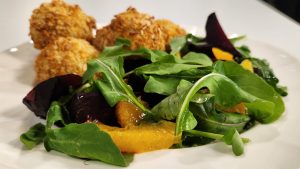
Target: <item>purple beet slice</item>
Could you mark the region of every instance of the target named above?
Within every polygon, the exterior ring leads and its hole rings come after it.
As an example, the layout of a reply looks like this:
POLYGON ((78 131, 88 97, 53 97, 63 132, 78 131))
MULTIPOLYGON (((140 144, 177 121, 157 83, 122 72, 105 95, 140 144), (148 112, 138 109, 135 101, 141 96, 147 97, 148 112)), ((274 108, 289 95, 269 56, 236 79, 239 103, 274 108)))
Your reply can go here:
POLYGON ((104 123, 109 125, 116 126, 118 125, 115 114, 115 108, 109 106, 102 94, 96 91, 95 92, 83 93, 77 93, 75 94, 67 105, 67 109, 68 109, 71 122, 82 123, 86 122, 87 121, 95 121, 104 123))
POLYGON ((71 86, 74 90, 82 85, 82 79, 80 76, 72 74, 66 74, 68 75, 63 75, 54 77, 40 83, 33 88, 23 99, 23 104, 25 104, 35 115, 44 119, 46 118, 48 109, 49 109, 51 102, 58 99, 62 96, 68 95, 71 86))
POLYGON ((213 45, 211 46, 217 47, 234 55, 234 56, 239 58, 242 57, 241 55, 236 49, 227 37, 222 28, 217 18, 215 13, 211 13, 213 14, 210 14, 207 20, 205 28, 206 30, 206 39, 207 43, 213 45))

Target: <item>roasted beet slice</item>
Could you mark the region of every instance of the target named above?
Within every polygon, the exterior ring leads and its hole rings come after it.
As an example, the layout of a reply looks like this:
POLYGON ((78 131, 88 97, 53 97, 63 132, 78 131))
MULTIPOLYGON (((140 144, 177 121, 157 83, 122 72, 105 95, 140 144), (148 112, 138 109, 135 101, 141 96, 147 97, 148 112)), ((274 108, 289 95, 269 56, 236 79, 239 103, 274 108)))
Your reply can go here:
POLYGON ((49 79, 40 83, 33 88, 26 96, 27 97, 23 98, 23 103, 37 116, 45 119, 47 114, 47 111, 52 101, 59 99, 62 96, 69 94, 70 87, 74 88, 75 89, 81 86, 82 84, 82 79, 80 76, 72 74, 68 74, 68 75, 57 76, 49 79))
POLYGON ((115 114, 115 110, 114 107, 110 107, 103 96, 98 92, 90 92, 88 93, 76 93, 72 98, 70 102, 68 103, 67 108, 69 112, 70 120, 73 122, 79 123, 83 123, 87 121, 97 121, 102 122, 106 124, 115 126, 118 125, 115 114))
POLYGON ((207 43, 211 44, 212 46, 217 47, 230 53, 234 55, 234 57, 238 57, 238 58, 242 57, 241 54, 240 54, 229 40, 223 30, 217 18, 215 13, 211 13, 213 14, 210 14, 207 20, 205 30, 206 28, 206 39, 207 43))

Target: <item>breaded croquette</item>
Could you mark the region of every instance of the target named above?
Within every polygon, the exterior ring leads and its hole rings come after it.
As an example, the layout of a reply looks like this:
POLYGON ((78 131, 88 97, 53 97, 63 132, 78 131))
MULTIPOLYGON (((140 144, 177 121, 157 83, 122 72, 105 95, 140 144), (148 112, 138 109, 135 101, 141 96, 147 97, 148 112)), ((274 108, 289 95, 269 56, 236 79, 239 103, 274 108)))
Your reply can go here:
POLYGON ((49 44, 44 48, 41 51, 36 60, 35 64, 36 78, 36 82, 38 83, 45 80, 58 75, 62 75, 71 73, 79 75, 83 75, 87 68, 87 61, 98 56, 98 51, 84 39, 80 39, 69 37, 59 37, 54 41, 49 44))
POLYGON ((50 3, 44 3, 38 8, 34 10, 32 15, 30 19, 30 35, 33 41, 36 48, 41 49, 54 40, 58 37, 72 37, 84 39, 91 41, 93 37, 92 31, 96 28, 96 23, 94 18, 85 14, 78 5, 71 5, 67 4, 61 0, 54 0, 50 3))
POLYGON ((163 28, 162 29, 166 43, 170 43, 170 42, 174 37, 183 36, 187 34, 185 30, 178 25, 174 23, 169 20, 165 19, 159 19, 155 21, 158 25, 161 25, 159 26, 163 28))
POLYGON ((154 17, 143 13, 139 13, 135 8, 129 7, 126 11, 115 16, 115 17, 110 24, 98 30, 97 29, 96 37, 93 41, 93 45, 97 47, 101 51, 104 47, 109 46, 114 44, 116 39, 120 37, 125 38, 131 40, 131 45, 130 49, 136 49, 141 47, 145 47, 151 49, 165 50, 165 45, 164 36, 161 27, 155 23, 154 17))

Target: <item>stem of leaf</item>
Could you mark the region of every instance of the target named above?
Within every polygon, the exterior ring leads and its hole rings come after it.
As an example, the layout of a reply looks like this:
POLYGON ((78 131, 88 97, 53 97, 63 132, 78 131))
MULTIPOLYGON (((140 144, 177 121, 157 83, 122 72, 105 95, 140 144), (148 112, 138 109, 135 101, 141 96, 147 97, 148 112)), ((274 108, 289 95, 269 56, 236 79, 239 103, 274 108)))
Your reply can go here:
MULTIPOLYGON (((209 138, 217 140, 222 140, 224 136, 225 135, 213 133, 201 131, 195 130, 189 130, 187 131, 183 131, 185 132, 193 135, 198 136, 209 138)), ((244 143, 246 143, 250 142, 250 139, 246 138, 241 138, 244 143)))

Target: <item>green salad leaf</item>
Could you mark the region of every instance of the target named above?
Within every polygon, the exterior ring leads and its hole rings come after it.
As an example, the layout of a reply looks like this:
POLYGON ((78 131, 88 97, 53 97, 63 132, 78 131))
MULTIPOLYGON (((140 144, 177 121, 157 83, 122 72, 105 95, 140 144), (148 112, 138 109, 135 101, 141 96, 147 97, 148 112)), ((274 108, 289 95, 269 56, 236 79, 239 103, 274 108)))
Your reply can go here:
POLYGON ((84 81, 90 80, 93 81, 100 91, 105 98, 108 104, 112 107, 118 102, 124 100, 134 103, 138 107, 145 112, 150 112, 138 99, 134 94, 131 87, 124 82, 123 78, 124 73, 123 66, 123 58, 119 57, 105 57, 92 60, 88 63, 88 68, 86 72, 83 77, 84 81), (92 80, 96 73, 101 73, 101 79, 92 80))
POLYGON ((47 135, 44 142, 46 150, 49 151, 53 150, 57 151, 73 156, 81 158, 86 158, 95 160, 99 160, 107 163, 122 166, 128 166, 128 163, 120 151, 113 142, 111 138, 107 133, 100 130, 96 125, 97 124, 89 123, 77 124, 73 123, 65 126, 65 127, 57 129, 52 129, 47 131, 47 135))
POLYGON ((27 132, 23 133, 20 137, 20 141, 24 144, 26 148, 31 149, 35 147, 37 145, 43 142, 45 135, 46 137, 45 129, 45 125, 44 125, 41 123, 37 123, 37 124, 31 127, 27 132))
POLYGON ((240 46, 242 47, 237 47, 237 48, 242 55, 246 58, 250 60, 254 68, 255 73, 259 76, 261 77, 270 85, 282 96, 288 96, 287 89, 288 88, 278 85, 279 81, 277 77, 275 75, 269 64, 266 59, 261 59, 254 57, 251 56, 251 52, 249 48, 246 46, 240 46))
POLYGON ((238 156, 243 154, 244 150, 244 145, 242 139, 239 134, 237 130, 233 129, 229 130, 224 134, 224 135, 223 139, 226 144, 231 145, 232 145, 232 149, 234 153, 234 154, 238 156))
POLYGON ((244 129, 245 125, 250 121, 250 117, 248 115, 235 113, 230 113, 222 112, 218 110, 216 110, 215 106, 214 95, 210 94, 202 94, 196 93, 190 103, 189 108, 194 115, 197 120, 199 125, 196 128, 201 130, 215 133, 219 133, 223 134, 227 132, 228 130, 235 129, 241 133, 244 129))
POLYGON ((285 109, 283 101, 281 97, 274 89, 274 88, 267 83, 261 78, 255 74, 248 71, 244 69, 236 63, 232 62, 225 62, 217 61, 214 66, 214 72, 222 74, 226 76, 242 89, 248 93, 260 99, 260 101, 247 103, 246 104, 249 110, 249 112, 254 118, 260 122, 265 123, 269 123, 274 121, 278 119, 284 111, 285 109))
POLYGON ((196 130, 189 130, 183 132, 189 136, 202 138, 201 137, 217 140, 222 141, 226 144, 232 146, 232 150, 235 155, 238 156, 243 154, 244 150, 244 143, 247 143, 251 141, 247 138, 241 138, 238 131, 234 129, 230 129, 224 134, 219 134, 215 133, 207 132, 196 130))

